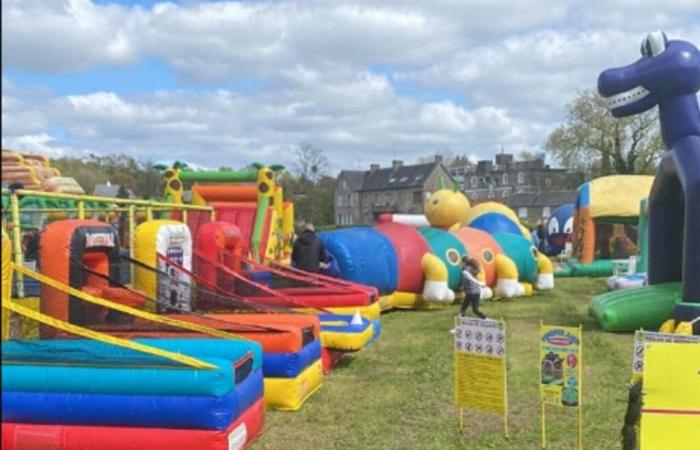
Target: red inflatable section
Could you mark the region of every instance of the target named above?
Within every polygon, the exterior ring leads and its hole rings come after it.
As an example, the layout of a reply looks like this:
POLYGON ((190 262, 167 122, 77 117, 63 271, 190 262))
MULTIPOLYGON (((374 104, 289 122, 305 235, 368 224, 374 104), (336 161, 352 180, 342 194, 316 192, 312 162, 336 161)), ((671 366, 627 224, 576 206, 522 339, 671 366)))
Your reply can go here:
POLYGON ((430 252, 428 244, 421 234, 414 228, 407 225, 396 223, 383 223, 375 225, 374 228, 390 240, 397 254, 398 270, 399 275, 396 291, 420 293, 423 289, 424 279, 421 264, 421 260, 424 254, 430 252))
MULTIPOLYGON (((204 224, 200 226, 195 237, 195 249, 201 256, 214 263, 224 263, 233 270, 240 271, 242 260, 241 231, 237 226, 226 222, 216 221, 212 221, 204 224), (227 261, 223 261, 222 250, 233 256, 233 260, 227 261)), ((216 264, 202 264, 197 271, 197 276, 213 286, 217 285, 216 264)))
POLYGON ((481 265, 485 272, 486 284, 492 287, 496 285, 496 278, 495 255, 503 253, 501 247, 489 234, 481 230, 470 227, 462 227, 452 233, 460 240, 467 250, 468 256, 477 260, 481 265))
MULTIPOLYGON (((241 235, 240 239, 242 250, 244 255, 248 255, 250 250, 253 230, 254 230, 257 207, 257 203, 246 203, 213 202, 209 204, 216 210, 216 217, 218 221, 235 225, 239 228, 241 235)), ((268 208, 261 237, 261 251, 266 248, 271 224, 271 214, 268 208)), ((264 256, 264 253, 259 256, 264 256)))
POLYGON ((205 430, 80 426, 69 426, 59 425, 2 423, 2 450, 175 450, 222 450, 245 449, 262 433, 264 422, 264 399, 259 399, 225 430, 205 430))

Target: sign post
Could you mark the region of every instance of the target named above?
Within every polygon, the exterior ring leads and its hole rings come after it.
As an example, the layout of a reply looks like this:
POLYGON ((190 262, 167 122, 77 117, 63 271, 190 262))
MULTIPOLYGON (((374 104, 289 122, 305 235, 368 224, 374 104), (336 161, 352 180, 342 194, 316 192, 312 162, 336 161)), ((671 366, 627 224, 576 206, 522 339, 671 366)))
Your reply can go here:
POLYGON ((508 438, 508 414, 506 364, 506 326, 504 320, 478 319, 459 317, 456 320, 454 340, 455 381, 455 402, 459 409, 460 432, 463 428, 463 410, 467 408, 502 415, 503 419, 504 435, 508 438))
POLYGON ((546 448, 546 405, 554 405, 578 409, 578 449, 583 449, 583 415, 582 392, 582 369, 583 365, 582 352, 582 327, 545 326, 540 320, 540 397, 542 433, 542 448, 546 448))
POLYGON ((634 346, 634 351, 632 363, 632 382, 637 382, 642 376, 644 369, 644 360, 645 346, 650 343, 657 343, 661 342, 668 343, 693 343, 700 344, 700 336, 692 335, 681 335, 639 330, 635 331, 634 346))

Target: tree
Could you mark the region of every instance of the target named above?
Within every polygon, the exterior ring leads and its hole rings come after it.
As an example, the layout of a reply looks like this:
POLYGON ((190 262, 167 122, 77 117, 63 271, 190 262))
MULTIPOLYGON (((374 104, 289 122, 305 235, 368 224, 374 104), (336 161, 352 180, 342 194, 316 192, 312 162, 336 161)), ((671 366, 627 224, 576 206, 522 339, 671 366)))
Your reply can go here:
POLYGON ((300 179, 316 183, 321 177, 327 173, 329 165, 328 160, 323 150, 307 142, 300 142, 295 150, 296 159, 295 157, 294 167, 297 175, 300 179))
POLYGON ((584 91, 567 106, 567 120, 550 134, 545 146, 550 155, 564 167, 570 169, 583 170, 590 176, 618 174, 653 173, 659 158, 664 150, 655 109, 635 116, 619 119, 615 119, 609 112, 604 99, 592 91, 584 91))

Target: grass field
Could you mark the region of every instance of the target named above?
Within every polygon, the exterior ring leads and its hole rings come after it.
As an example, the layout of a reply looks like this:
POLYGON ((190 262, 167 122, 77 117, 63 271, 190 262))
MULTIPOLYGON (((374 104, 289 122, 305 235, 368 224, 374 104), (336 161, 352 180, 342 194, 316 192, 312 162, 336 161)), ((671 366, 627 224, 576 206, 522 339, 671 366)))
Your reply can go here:
MULTIPOLYGON (((502 437, 499 418, 481 414, 466 415, 468 427, 462 435, 458 432, 456 408, 453 403, 453 361, 451 328, 457 307, 436 311, 400 311, 384 315, 382 336, 372 347, 347 358, 326 377, 323 387, 297 412, 267 412, 266 430, 253 449, 443 449, 457 448, 480 449, 540 449, 540 428, 538 394, 538 326, 541 317, 548 324, 577 326, 580 322, 584 328, 584 448, 599 450, 619 448, 619 434, 626 406, 626 384, 629 378, 632 350, 632 335, 604 333, 586 314, 589 298, 605 289, 603 279, 558 279, 556 290, 532 298, 483 303, 482 311, 493 318, 504 317, 508 326, 508 367, 511 434, 509 441, 502 437)), ((574 449, 576 444, 576 411, 550 407, 548 415, 548 449, 574 449)))

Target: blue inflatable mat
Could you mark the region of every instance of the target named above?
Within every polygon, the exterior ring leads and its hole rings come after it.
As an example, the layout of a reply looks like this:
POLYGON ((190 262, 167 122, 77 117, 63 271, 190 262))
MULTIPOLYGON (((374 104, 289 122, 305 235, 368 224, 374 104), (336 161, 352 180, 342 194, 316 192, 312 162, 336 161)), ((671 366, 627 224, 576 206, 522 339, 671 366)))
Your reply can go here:
MULTIPOLYGON (((2 342, 2 361, 7 362, 46 363, 66 363, 99 366, 118 367, 124 365, 143 366, 169 365, 182 366, 182 364, 163 358, 134 350, 92 340, 80 339, 60 340, 8 341, 2 342)), ((262 346, 258 343, 253 341, 201 338, 139 338, 132 341, 157 348, 198 358, 215 358, 236 361, 249 354, 253 355, 253 369, 256 370, 262 367, 262 346)))
POLYGON ((2 391, 2 421, 20 423, 45 423, 67 425, 84 425, 198 429, 224 430, 242 413, 263 395, 263 376, 261 370, 256 370, 236 386, 235 390, 220 397, 87 394, 52 392, 24 392, 2 391))
POLYGON ((309 366, 321 357, 321 344, 320 339, 316 339, 305 346, 299 352, 293 353, 265 353, 263 357, 263 372, 265 377, 284 378, 295 378, 309 366))

